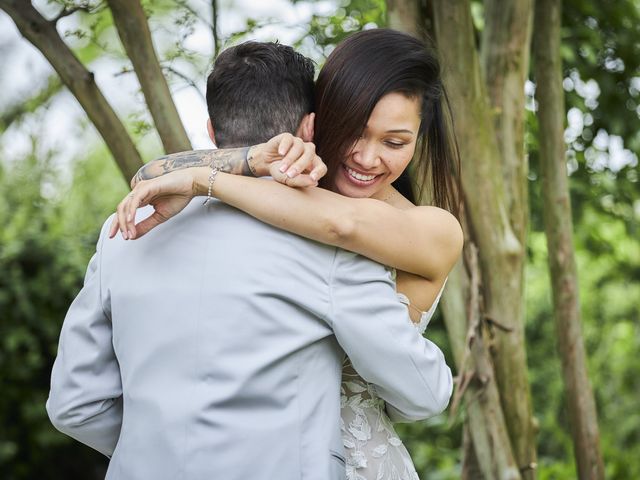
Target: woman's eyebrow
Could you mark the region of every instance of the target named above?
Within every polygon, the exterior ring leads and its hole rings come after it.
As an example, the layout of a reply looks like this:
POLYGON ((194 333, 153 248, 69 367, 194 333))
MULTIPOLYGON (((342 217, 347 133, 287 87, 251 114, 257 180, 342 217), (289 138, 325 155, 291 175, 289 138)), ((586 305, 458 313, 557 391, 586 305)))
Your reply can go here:
POLYGON ((413 135, 413 133, 411 130, 405 129, 395 129, 391 130, 387 130, 387 133, 407 133, 413 135))

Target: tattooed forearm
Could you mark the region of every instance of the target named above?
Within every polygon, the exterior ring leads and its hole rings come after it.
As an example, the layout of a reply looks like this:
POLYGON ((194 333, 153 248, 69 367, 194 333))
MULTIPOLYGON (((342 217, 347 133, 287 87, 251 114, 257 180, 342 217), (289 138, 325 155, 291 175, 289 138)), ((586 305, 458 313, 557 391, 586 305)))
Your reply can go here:
POLYGON ((138 170, 133 183, 143 180, 146 180, 166 174, 172 171, 192 167, 215 166, 220 171, 239 175, 250 176, 254 175, 247 160, 250 147, 242 147, 229 149, 207 150, 189 151, 171 154, 159 158, 148 163, 138 170))

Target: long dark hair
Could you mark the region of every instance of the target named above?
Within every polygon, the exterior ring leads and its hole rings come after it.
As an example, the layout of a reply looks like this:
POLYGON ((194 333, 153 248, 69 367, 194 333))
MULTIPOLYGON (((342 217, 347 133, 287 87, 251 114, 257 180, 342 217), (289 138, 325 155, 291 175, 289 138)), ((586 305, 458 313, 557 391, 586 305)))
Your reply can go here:
MULTIPOLYGON (((405 33, 388 29, 371 29, 353 34, 337 46, 327 59, 316 82, 316 106, 315 141, 319 153, 329 170, 320 185, 333 190, 336 172, 363 130, 375 106, 384 95, 395 92, 421 99, 421 121, 415 158, 412 164, 419 188, 418 197, 422 196, 424 188, 429 188, 433 205, 446 209, 458 216, 458 189, 459 153, 453 130, 451 111, 441 78, 440 65, 435 52, 419 40, 405 33)), ((413 189, 406 170, 393 185, 410 200, 415 201, 413 189)))

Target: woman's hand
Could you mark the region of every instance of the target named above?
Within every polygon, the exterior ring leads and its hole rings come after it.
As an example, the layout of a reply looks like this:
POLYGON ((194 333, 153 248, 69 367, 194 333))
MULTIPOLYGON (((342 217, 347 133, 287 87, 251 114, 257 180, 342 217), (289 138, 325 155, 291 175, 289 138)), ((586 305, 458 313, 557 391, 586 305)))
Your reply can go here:
POLYGON ((109 237, 113 238, 119 230, 125 240, 139 238, 155 227, 171 218, 184 209, 194 196, 198 194, 195 179, 197 174, 208 175, 211 170, 206 167, 195 167, 176 171, 148 180, 139 181, 128 195, 118 205, 116 215, 110 228, 109 237), (137 209, 151 204, 155 210, 153 214, 136 225, 135 220, 135 214, 137 209))
POLYGON ((327 167, 315 151, 315 145, 311 142, 305 142, 300 138, 288 133, 283 133, 272 138, 267 142, 251 148, 249 154, 257 176, 269 175, 281 183, 285 183, 290 186, 301 187, 315 185, 327 173, 327 167))

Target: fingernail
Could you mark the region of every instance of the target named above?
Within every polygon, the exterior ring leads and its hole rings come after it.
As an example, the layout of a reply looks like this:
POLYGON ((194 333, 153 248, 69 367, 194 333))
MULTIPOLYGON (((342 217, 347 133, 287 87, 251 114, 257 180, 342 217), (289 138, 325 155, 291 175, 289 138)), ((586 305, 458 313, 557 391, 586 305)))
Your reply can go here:
POLYGON ((121 232, 121 234, 124 240, 127 240, 127 236, 126 232, 122 231, 124 232, 121 232))
POLYGON ((292 178, 296 176, 298 172, 297 171, 295 168, 292 168, 288 170, 287 173, 286 173, 289 178, 292 178))
POLYGON ((134 236, 133 232, 132 231, 128 231, 128 236, 129 238, 133 238, 134 236))
POLYGON ((282 164, 280 168, 279 169, 280 172, 283 173, 287 170, 287 166, 286 164, 282 164))
POLYGON ((314 172, 310 174, 311 179, 317 182, 318 178, 317 177, 317 173, 314 172))

